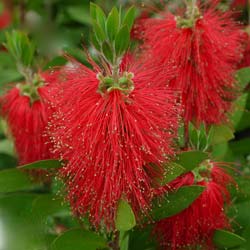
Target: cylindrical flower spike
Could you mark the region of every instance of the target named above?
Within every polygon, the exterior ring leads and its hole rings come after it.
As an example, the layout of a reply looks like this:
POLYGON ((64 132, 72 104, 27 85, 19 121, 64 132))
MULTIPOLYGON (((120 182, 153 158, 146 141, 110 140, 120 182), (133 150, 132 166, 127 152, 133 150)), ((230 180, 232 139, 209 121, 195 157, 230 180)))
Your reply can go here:
POLYGON ((68 197, 74 212, 79 216, 89 215, 89 220, 95 227, 99 227, 103 222, 110 229, 114 227, 114 222, 118 203, 120 199, 125 199, 130 203, 136 215, 147 212, 150 207, 150 202, 153 196, 152 188, 157 186, 163 172, 162 163, 174 155, 173 140, 176 136, 178 124, 178 112, 177 97, 175 92, 166 88, 162 82, 166 80, 167 70, 161 70, 152 68, 146 68, 139 62, 132 63, 129 59, 129 64, 123 65, 116 80, 110 76, 104 76, 98 69, 92 70, 78 63, 74 63, 72 68, 64 68, 65 81, 60 84, 57 90, 51 92, 51 96, 55 95, 52 103, 58 111, 54 113, 53 117, 49 123, 48 133, 54 145, 55 154, 68 161, 67 165, 60 172, 61 176, 66 182, 68 197))
POLYGON ((173 64, 177 71, 176 77, 170 83, 170 87, 179 88, 182 92, 182 101, 184 108, 184 120, 186 124, 191 121, 198 125, 203 122, 206 124, 217 124, 222 122, 226 118, 225 113, 230 109, 232 100, 235 98, 237 89, 235 83, 234 74, 237 64, 240 60, 242 52, 241 46, 242 38, 238 25, 231 19, 231 12, 227 12, 223 13, 210 6, 204 12, 196 6, 189 6, 184 17, 176 16, 169 14, 163 16, 163 19, 149 19, 144 23, 143 32, 143 36, 145 43, 144 48, 147 48, 152 54, 152 60, 160 58, 160 64, 166 65, 173 64))

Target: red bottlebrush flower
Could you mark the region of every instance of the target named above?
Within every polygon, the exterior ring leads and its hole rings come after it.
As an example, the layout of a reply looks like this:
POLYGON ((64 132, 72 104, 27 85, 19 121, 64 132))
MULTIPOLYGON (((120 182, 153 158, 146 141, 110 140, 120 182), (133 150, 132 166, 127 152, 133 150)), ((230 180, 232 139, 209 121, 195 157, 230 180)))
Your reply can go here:
POLYGON ((3 11, 0 15, 0 30, 7 28, 9 26, 11 22, 11 15, 9 11, 7 10, 3 10, 3 11))
MULTIPOLYGON (((47 90, 47 86, 37 88, 37 93, 33 92, 36 96, 32 95, 31 97, 26 93, 24 89, 27 85, 20 84, 19 86, 13 88, 5 95, 1 99, 1 113, 6 120, 9 126, 10 132, 14 140, 16 150, 19 160, 19 164, 27 164, 35 161, 52 158, 49 152, 49 144, 47 143, 48 139, 43 134, 48 121, 48 117, 51 112, 51 110, 45 101, 44 97, 47 90)), ((40 77, 47 83, 51 80, 51 76, 44 74, 40 77)))
MULTIPOLYGON (((161 163, 173 155, 172 140, 176 135, 178 116, 178 106, 176 106, 176 94, 172 91, 167 89, 160 81, 166 78, 164 71, 153 74, 150 69, 146 69, 139 63, 132 66, 123 66, 129 71, 120 73, 119 83, 123 82, 131 90, 123 92, 123 83, 118 89, 111 87, 103 91, 103 85, 104 77, 82 65, 77 64, 71 69, 65 67, 65 82, 61 83, 62 88, 55 96, 56 103, 51 102, 57 109, 49 124, 48 132, 55 147, 55 153, 68 161, 67 165, 61 170, 61 177, 66 180, 68 195, 73 211, 79 216, 89 215, 90 222, 97 227, 103 222, 108 228, 113 228, 118 203, 120 199, 126 199, 132 206, 137 217, 141 212, 148 212, 153 194, 153 186, 157 184, 157 178, 161 178, 163 170, 161 163)), ((111 79, 106 77, 107 85, 111 79)))
POLYGON ((191 121, 198 125, 202 122, 209 124, 220 124, 225 117, 225 112, 229 110, 231 106, 231 102, 235 97, 236 87, 234 81, 234 72, 241 57, 241 36, 240 31, 236 23, 231 19, 230 12, 223 13, 218 11, 211 7, 206 10, 202 16, 197 7, 194 12, 195 16, 191 18, 186 18, 176 17, 171 14, 166 15, 164 19, 150 19, 145 22, 144 33, 145 47, 149 49, 153 55, 152 60, 155 58, 161 58, 161 64, 169 65, 173 63, 177 69, 177 75, 170 83, 170 87, 179 88, 182 92, 182 102, 185 110, 184 115, 185 124, 191 121))
POLYGON ((232 177, 227 174, 224 169, 218 167, 216 163, 209 162, 209 167, 206 171, 202 170, 199 174, 205 178, 201 181, 195 182, 195 178, 190 173, 178 178, 170 184, 170 188, 177 189, 182 186, 195 184, 200 185, 205 187, 205 189, 201 195, 186 209, 174 216, 164 219, 157 223, 154 231, 163 249, 170 249, 174 250, 178 249, 182 249, 188 246, 194 247, 200 245, 205 249, 214 249, 212 241, 213 234, 216 229, 230 228, 229 222, 224 212, 224 205, 226 202, 230 203, 229 194, 226 186, 233 181, 232 177))

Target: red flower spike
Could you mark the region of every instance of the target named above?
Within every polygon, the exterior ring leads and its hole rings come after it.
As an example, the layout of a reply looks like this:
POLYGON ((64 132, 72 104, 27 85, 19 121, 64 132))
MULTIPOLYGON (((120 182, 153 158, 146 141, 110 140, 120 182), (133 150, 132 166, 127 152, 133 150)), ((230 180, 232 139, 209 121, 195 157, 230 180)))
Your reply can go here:
POLYGON ((161 81, 166 79, 166 71, 154 73, 152 69, 145 69, 139 61, 136 65, 122 65, 131 73, 127 74, 133 77, 134 90, 130 89, 130 93, 110 88, 105 92, 99 82, 101 75, 79 64, 75 63, 73 68, 64 68, 66 81, 60 84, 61 90, 55 90, 52 94, 56 101, 51 103, 57 107, 58 112, 55 112, 49 124, 48 133, 55 146, 55 154, 69 161, 61 171, 61 177, 66 180, 68 195, 72 208, 76 215, 81 216, 88 214, 90 222, 96 227, 105 224, 108 229, 113 229, 119 199, 126 199, 131 205, 137 217, 142 212, 147 213, 153 194, 153 187, 158 185, 158 178, 162 177, 163 170, 162 162, 174 155, 172 140, 176 135, 178 124, 178 107, 176 103, 176 94, 165 87, 161 81))
MULTIPOLYGON (((46 94, 48 86, 39 87, 38 90, 39 99, 37 99, 32 103, 30 97, 26 95, 22 95, 21 88, 25 85, 20 85, 21 87, 15 87, 12 89, 5 95, 1 99, 1 113, 6 120, 9 126, 10 131, 13 138, 20 165, 27 164, 35 161, 52 158, 48 148, 51 147, 47 142, 49 140, 43 134, 51 111, 50 107, 46 103, 46 98, 44 98, 46 94)), ((49 75, 43 73, 42 77, 47 84, 55 78, 49 75)))
POLYGON ((168 64, 173 63, 177 69, 177 75, 170 83, 170 87, 179 88, 182 92, 182 100, 185 112, 184 119, 186 124, 192 120, 198 126, 202 121, 206 124, 219 124, 226 118, 225 113, 231 108, 231 103, 235 98, 236 87, 234 81, 234 74, 237 64, 240 60, 241 56, 241 44, 242 38, 240 30, 237 24, 231 19, 231 12, 223 13, 215 10, 215 8, 208 8, 202 16, 197 8, 197 15, 195 20, 184 19, 176 17, 171 14, 166 15, 164 19, 150 19, 145 21, 144 30, 144 34, 145 48, 149 50, 152 54, 152 61, 155 58, 161 58, 161 64, 168 64))
POLYGON ((201 244, 203 250, 204 249, 210 250, 214 249, 212 241, 213 234, 216 229, 230 228, 229 222, 224 212, 224 202, 230 202, 229 193, 227 190, 227 185, 233 181, 232 177, 227 174, 224 170, 216 165, 216 163, 211 163, 210 175, 209 179, 204 178, 204 181, 195 182, 193 177, 193 183, 190 183, 191 178, 189 173, 178 178, 169 185, 175 189, 181 187, 178 182, 183 186, 190 185, 201 185, 205 187, 205 189, 201 195, 186 209, 177 215, 164 219, 157 223, 154 231, 163 249, 172 249, 170 250, 183 249, 186 247, 194 247, 201 244))

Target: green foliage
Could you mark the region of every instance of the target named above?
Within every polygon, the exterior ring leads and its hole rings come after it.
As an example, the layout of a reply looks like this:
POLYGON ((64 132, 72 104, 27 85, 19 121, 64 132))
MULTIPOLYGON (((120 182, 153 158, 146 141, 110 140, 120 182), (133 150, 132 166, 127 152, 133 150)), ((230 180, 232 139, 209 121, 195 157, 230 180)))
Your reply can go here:
POLYGON ((129 8, 127 12, 124 14, 115 7, 112 8, 107 17, 103 11, 97 4, 91 3, 90 10, 94 32, 94 36, 92 36, 92 43, 99 52, 101 50, 104 54, 105 59, 110 63, 113 64, 117 63, 117 60, 122 57, 129 47, 130 41, 130 32, 136 16, 136 12, 134 7, 129 8))
POLYGON ((0 171, 0 193, 6 193, 19 191, 26 190, 34 188, 34 184, 31 181, 29 177, 25 173, 20 171, 21 170, 13 169, 6 169, 8 170, 4 170, 0 171))
POLYGON ((35 47, 34 43, 31 42, 26 34, 20 31, 14 31, 6 33, 6 47, 10 53, 15 59, 16 62, 25 66, 31 66, 33 62, 35 51, 35 47))
POLYGON ((177 156, 177 160, 176 163, 180 165, 187 170, 186 171, 186 172, 191 171, 195 168, 198 167, 199 164, 205 160, 208 159, 208 154, 200 151, 185 151, 183 152, 177 156))
POLYGON ((93 232, 81 229, 72 229, 68 231, 67 231, 55 239, 51 245, 50 250, 64 250, 81 249, 96 250, 104 248, 108 247, 107 246, 107 244, 105 240, 100 236, 93 232))
POLYGON ((60 161, 51 159, 52 160, 44 160, 38 161, 25 165, 19 166, 20 169, 56 169, 62 167, 62 165, 60 161))
POLYGON ((241 68, 241 69, 237 71, 236 78, 237 79, 242 90, 244 90, 246 87, 250 82, 250 67, 245 67, 247 68, 241 68))
POLYGON ((162 183, 162 185, 164 185, 172 181, 185 172, 186 172, 186 169, 180 165, 173 162, 172 162, 168 164, 167 163, 166 169, 162 183))
POLYGON ((118 206, 116 218, 115 225, 116 225, 116 229, 120 231, 127 231, 133 228, 136 224, 136 222, 134 214, 132 209, 129 204, 125 201, 124 200, 120 200, 118 206))
POLYGON ((170 217, 179 213, 190 206, 201 194, 204 191, 205 187, 196 185, 192 186, 186 186, 179 188, 177 191, 166 194, 162 201, 155 206, 152 211, 152 216, 155 221, 158 221, 165 218, 170 217))
POLYGON ((246 240, 238 235, 235 234, 228 231, 222 230, 216 230, 213 240, 217 247, 224 249, 233 248, 243 245, 246 241, 246 240))

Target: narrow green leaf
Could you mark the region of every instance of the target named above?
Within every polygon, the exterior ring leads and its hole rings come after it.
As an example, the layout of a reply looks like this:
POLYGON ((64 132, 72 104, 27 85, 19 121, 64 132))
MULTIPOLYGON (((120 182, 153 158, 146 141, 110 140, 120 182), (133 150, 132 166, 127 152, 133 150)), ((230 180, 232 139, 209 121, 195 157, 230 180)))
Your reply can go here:
POLYGON ((130 30, 131 30, 134 23, 134 22, 136 15, 136 10, 134 6, 131 6, 128 11, 127 11, 123 20, 123 25, 127 25, 129 29, 130 30))
POLYGON ((209 134, 210 140, 210 145, 214 145, 224 143, 234 138, 234 134, 232 130, 227 126, 223 125, 213 125, 210 130, 209 134))
POLYGON ((97 41, 101 44, 105 41, 105 34, 101 27, 100 26, 100 25, 95 22, 93 24, 94 32, 96 36, 97 41))
POLYGON ((243 245, 246 241, 246 240, 240 236, 235 234, 228 231, 222 230, 216 230, 214 234, 213 241, 216 246, 220 248, 226 249, 230 248, 234 248, 243 245))
POLYGON ((61 162, 57 160, 52 160, 53 159, 49 160, 44 160, 38 161, 25 165, 20 166, 17 168, 24 169, 57 169, 61 167, 62 167, 62 166, 61 162))
POLYGON ((107 244, 105 240, 100 236, 93 232, 81 229, 74 229, 67 231, 61 235, 56 238, 51 245, 51 250, 79 250, 77 249, 95 250, 105 248, 107 248, 107 244))
POLYGON ((121 28, 116 36, 115 41, 115 48, 116 54, 120 56, 128 49, 130 41, 130 33, 127 25, 126 25, 121 28))
POLYGON ((243 91, 250 82, 250 67, 244 67, 246 68, 241 68, 241 69, 237 71, 236 78, 237 78, 241 88, 242 88, 243 91))
POLYGON ((17 169, 7 169, 9 170, 4 170, 0 171, 0 192, 13 192, 31 189, 32 187, 33 189, 34 185, 29 178, 27 174, 24 173, 17 169))
POLYGON ((70 210, 69 209, 65 204, 62 199, 59 198, 53 195, 47 194, 49 195, 41 195, 37 197, 34 201, 32 205, 32 213, 36 214, 38 218, 45 218, 49 216, 56 215, 60 215, 64 214, 68 215, 70 214, 70 210))
POLYGON ((97 39, 95 34, 91 33, 90 35, 90 39, 92 44, 95 48, 97 51, 101 51, 101 46, 98 40, 97 39))
POLYGON ((175 162, 180 165, 186 169, 186 171, 191 171, 195 168, 198 167, 199 164, 205 160, 208 159, 208 155, 206 153, 199 151, 184 151, 186 152, 182 152, 179 156, 178 154, 178 160, 175 162))
POLYGON ((106 29, 107 35, 111 43, 112 42, 113 42, 117 33, 119 29, 119 13, 116 7, 113 7, 113 8, 109 14, 107 19, 106 22, 106 29))
POLYGON ((93 20, 96 20, 96 9, 97 5, 95 3, 91 2, 90 3, 90 15, 93 20))
POLYGON ((102 46, 102 51, 108 61, 112 63, 114 58, 114 54, 110 45, 107 41, 105 41, 102 46))
POLYGON ((96 21, 100 27, 104 30, 105 30, 106 16, 102 9, 96 4, 92 2, 90 4, 90 15, 92 19, 92 21, 96 21))
POLYGON ((152 216, 155 221, 157 221, 174 215, 179 213, 190 206, 201 194, 204 191, 205 187, 196 185, 192 186, 185 186, 180 188, 176 191, 168 194, 165 196, 163 201, 155 206, 152 211, 152 216))
POLYGON ((186 169, 181 166, 180 165, 173 162, 172 162, 166 166, 166 172, 163 179, 162 184, 163 185, 164 185, 172 181, 185 172, 186 172, 186 169))
POLYGON ((129 232, 127 231, 120 231, 119 240, 119 242, 120 250, 129 250, 129 232))
POLYGON ((133 228, 136 224, 136 222, 134 214, 132 209, 129 204, 125 201, 120 199, 118 207, 117 212, 115 223, 116 227, 119 231, 127 231, 133 228))

